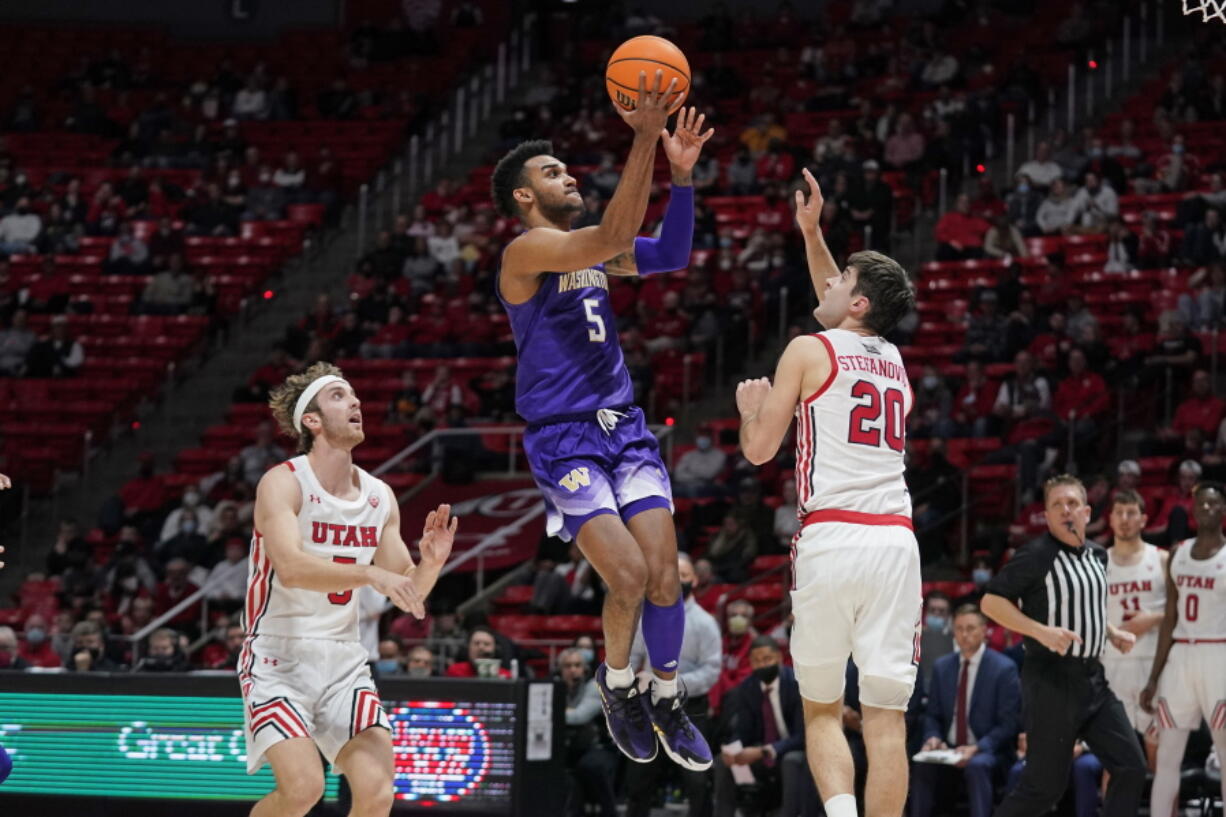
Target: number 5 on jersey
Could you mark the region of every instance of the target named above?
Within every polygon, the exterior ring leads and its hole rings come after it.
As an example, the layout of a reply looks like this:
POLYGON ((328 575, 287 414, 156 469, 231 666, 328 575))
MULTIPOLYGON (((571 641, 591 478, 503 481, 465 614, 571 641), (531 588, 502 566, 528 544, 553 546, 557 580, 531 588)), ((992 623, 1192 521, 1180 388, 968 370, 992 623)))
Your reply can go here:
POLYGON ((604 342, 607 336, 605 323, 602 316, 596 312, 599 307, 599 303, 598 299, 592 298, 585 298, 583 302, 587 317, 588 322, 594 326, 589 329, 589 342, 604 342))

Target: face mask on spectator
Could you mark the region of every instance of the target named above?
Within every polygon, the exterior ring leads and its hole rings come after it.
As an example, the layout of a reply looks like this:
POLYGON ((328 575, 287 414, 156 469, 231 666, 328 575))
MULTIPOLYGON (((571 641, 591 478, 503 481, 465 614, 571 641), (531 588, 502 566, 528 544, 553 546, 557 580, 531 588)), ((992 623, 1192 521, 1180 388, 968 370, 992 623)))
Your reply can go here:
POLYGON ((984 586, 992 578, 992 571, 987 568, 980 568, 972 570, 972 579, 975 584, 980 587, 984 586))
POLYGON ((1024 194, 1029 192, 1031 188, 1029 184, 1025 183, 1020 183, 1017 187, 1017 192, 1024 194))
POLYGON ((194 520, 187 520, 182 523, 181 528, 182 532, 189 534, 194 534, 197 529, 197 522, 194 520))
POLYGON ((1089 152, 1089 156, 1094 159, 1098 159, 1102 157, 1104 153, 1102 148, 1092 148, 1089 152))
POLYGON ((682 582, 680 585, 683 599, 688 599, 693 593, 693 582, 682 582))
POLYGON ((375 663, 376 674, 383 675, 396 674, 399 670, 399 662, 395 659, 382 659, 375 663))
POLYGON ((697 448, 702 451, 710 449, 712 441, 710 437, 704 435, 696 438, 695 443, 697 448))
POLYGON ((579 652, 586 664, 590 667, 594 662, 595 655, 594 654, 594 650, 590 648, 579 648, 579 652))
POLYGON ((740 614, 731 616, 728 620, 728 630, 730 634, 737 635, 744 634, 748 630, 750 622, 748 617, 740 614))
POLYGON ((121 587, 128 592, 136 592, 139 587, 139 580, 135 577, 127 577, 121 581, 121 587))
POLYGON ((408 676, 414 678, 423 678, 430 677, 430 669, 427 667, 410 667, 408 670, 408 676))
POLYGON ((940 382, 939 377, 935 375, 926 375, 921 380, 921 385, 923 389, 932 390, 937 388, 940 382))
POLYGON ((927 628, 938 631, 943 631, 946 627, 946 620, 944 616, 933 614, 928 614, 925 618, 925 624, 927 628))
POLYGON ((1183 153, 1185 149, 1184 145, 1180 144, 1174 144, 1171 148, 1171 152, 1178 155, 1183 153))
POLYGON ((36 646, 44 642, 46 634, 44 629, 35 627, 27 630, 26 629, 25 636, 27 643, 33 646, 36 646))
POLYGON ((779 666, 777 664, 769 666, 761 667, 753 670, 753 674, 760 683, 768 685, 772 683, 778 678, 779 672, 779 666))

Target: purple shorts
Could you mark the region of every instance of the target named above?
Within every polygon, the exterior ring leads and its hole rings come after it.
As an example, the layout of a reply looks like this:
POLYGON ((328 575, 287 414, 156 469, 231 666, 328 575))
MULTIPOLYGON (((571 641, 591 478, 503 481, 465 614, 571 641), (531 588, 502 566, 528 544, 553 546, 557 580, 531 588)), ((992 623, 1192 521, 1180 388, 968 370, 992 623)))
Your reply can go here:
POLYGON ((570 542, 587 520, 603 513, 618 514, 625 521, 637 513, 655 507, 673 509, 670 481, 661 458, 657 439, 646 427, 642 410, 637 407, 629 407, 613 429, 607 432, 598 424, 593 413, 589 419, 564 418, 529 425, 524 437, 524 446, 534 478, 546 502, 548 534, 570 542))

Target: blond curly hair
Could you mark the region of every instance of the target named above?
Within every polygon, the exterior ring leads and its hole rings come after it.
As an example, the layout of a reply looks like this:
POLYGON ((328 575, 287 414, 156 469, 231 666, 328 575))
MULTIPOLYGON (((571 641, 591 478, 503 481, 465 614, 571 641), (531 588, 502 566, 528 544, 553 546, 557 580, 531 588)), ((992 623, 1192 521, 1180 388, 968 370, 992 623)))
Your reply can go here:
MULTIPOLYGON (((334 364, 319 360, 304 371, 287 377, 285 382, 271 391, 269 399, 269 406, 280 429, 285 435, 296 439, 299 453, 309 453, 315 437, 309 429, 295 427, 293 418, 295 407, 299 398, 308 386, 318 378, 330 375, 344 377, 341 369, 334 364)), ((320 411, 317 395, 307 405, 304 413, 320 411)))

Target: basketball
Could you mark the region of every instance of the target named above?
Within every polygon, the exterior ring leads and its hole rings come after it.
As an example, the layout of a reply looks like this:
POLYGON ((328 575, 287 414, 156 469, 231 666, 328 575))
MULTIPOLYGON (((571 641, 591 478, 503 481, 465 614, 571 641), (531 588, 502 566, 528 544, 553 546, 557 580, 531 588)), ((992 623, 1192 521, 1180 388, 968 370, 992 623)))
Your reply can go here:
POLYGON ((657 36, 643 35, 628 40, 616 49, 609 60, 606 71, 606 88, 615 105, 624 110, 633 110, 637 102, 640 72, 646 73, 646 86, 649 90, 653 87, 657 70, 662 71, 661 89, 666 89, 673 78, 677 79, 677 98, 670 108, 670 114, 679 109, 685 101, 690 85, 690 69, 688 61, 680 49, 668 40, 657 36))

